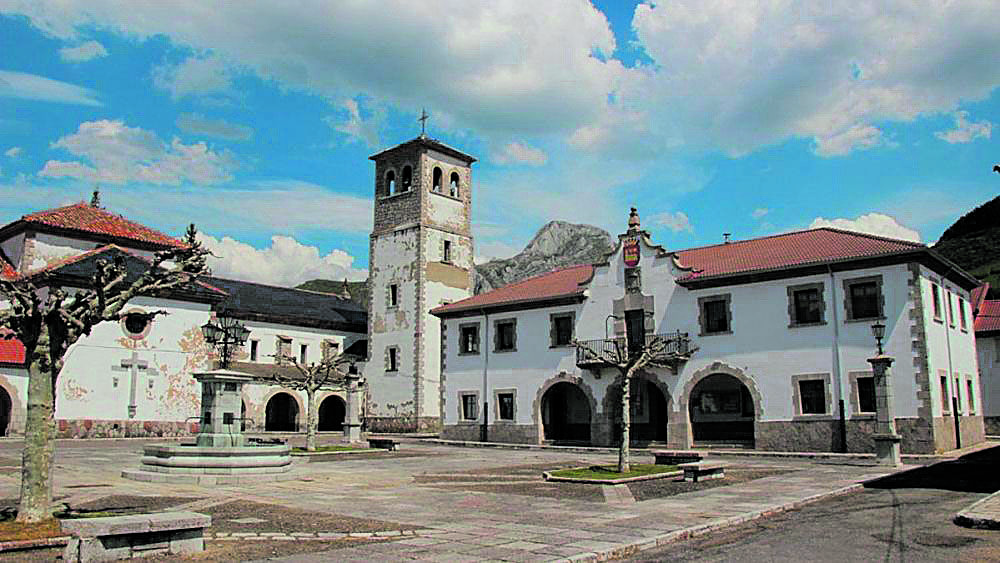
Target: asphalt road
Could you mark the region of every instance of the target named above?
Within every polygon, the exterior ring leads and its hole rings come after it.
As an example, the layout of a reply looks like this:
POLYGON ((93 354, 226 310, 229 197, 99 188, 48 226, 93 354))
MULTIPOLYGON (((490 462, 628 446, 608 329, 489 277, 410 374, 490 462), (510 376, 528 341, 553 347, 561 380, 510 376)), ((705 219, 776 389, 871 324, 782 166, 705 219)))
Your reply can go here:
POLYGON ((640 553, 630 561, 892 561, 1000 561, 1000 531, 973 530, 957 526, 950 521, 956 513, 973 502, 1000 488, 1000 447, 964 457, 960 461, 936 464, 872 483, 861 492, 821 502, 799 510, 708 536, 640 553))

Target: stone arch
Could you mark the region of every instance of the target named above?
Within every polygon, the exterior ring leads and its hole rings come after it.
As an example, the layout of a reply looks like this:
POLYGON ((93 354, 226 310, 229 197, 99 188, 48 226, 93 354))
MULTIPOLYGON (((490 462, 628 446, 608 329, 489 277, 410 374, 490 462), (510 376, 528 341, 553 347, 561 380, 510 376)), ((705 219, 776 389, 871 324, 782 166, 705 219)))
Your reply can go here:
POLYGON ((442 193, 443 191, 443 172, 440 166, 434 166, 433 168, 432 175, 431 190, 435 192, 442 193))
POLYGON ((398 187, 398 193, 409 192, 413 187, 413 180, 414 176, 413 171, 413 165, 407 164, 402 167, 400 175, 398 187))
POLYGON ((693 392, 700 382, 711 376, 720 374, 731 376, 742 384, 750 395, 754 413, 754 436, 759 435, 759 426, 764 413, 762 397, 755 381, 742 370, 720 361, 716 361, 694 372, 689 380, 684 386, 679 405, 678 414, 682 418, 686 433, 684 447, 690 447, 693 442, 693 428, 690 416, 690 404, 693 392))
POLYGON ((9 408, 6 423, 0 430, 0 436, 22 435, 24 431, 25 417, 26 415, 24 403, 21 399, 16 388, 4 375, 0 375, 0 387, 6 394, 9 399, 9 408))
POLYGON ((393 195, 398 187, 396 173, 395 169, 390 169, 385 173, 384 194, 386 196, 393 195))
POLYGON ((449 194, 453 197, 460 197, 461 183, 461 178, 460 174, 456 171, 452 171, 449 176, 449 194))
POLYGON ((294 430, 283 430, 287 432, 298 432, 302 425, 305 409, 302 401, 297 392, 291 390, 286 388, 278 388, 270 391, 261 402, 260 408, 263 412, 263 426, 261 430, 270 431, 268 416, 268 407, 273 399, 279 395, 285 394, 289 396, 295 409, 294 426, 294 430))
POLYGON ((565 372, 561 372, 547 380, 539 387, 532 403, 532 418, 537 431, 537 443, 542 444, 544 440, 544 429, 542 413, 542 401, 546 392, 554 386, 561 383, 568 383, 577 387, 583 394, 587 401, 591 415, 591 441, 595 435, 594 426, 598 419, 598 403, 592 390, 583 380, 581 376, 575 376, 565 372))
POLYGON ((327 392, 316 397, 317 405, 317 431, 343 431, 347 418, 347 403, 344 397, 337 393, 327 392), (331 402, 336 402, 340 404, 335 405, 331 402))
MULTIPOLYGON (((640 370, 633 375, 633 380, 651 385, 662 395, 664 402, 664 412, 656 414, 662 415, 663 431, 667 440, 671 440, 671 427, 674 420, 675 405, 673 396, 668 385, 653 372, 640 370)), ((612 441, 617 444, 620 440, 618 421, 620 394, 621 385, 616 381, 608 386, 602 401, 603 411, 608 419, 612 441)), ((633 442, 649 441, 638 435, 633 435, 633 442)), ((658 437, 656 441, 660 441, 658 437)))

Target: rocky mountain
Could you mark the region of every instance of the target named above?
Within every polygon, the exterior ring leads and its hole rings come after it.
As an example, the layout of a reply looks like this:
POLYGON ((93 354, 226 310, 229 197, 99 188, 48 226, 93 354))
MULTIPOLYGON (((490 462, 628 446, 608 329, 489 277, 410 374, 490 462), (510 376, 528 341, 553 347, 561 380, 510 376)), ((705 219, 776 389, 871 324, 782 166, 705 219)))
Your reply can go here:
POLYGON ((489 290, 555 269, 585 263, 598 261, 614 249, 613 239, 609 233, 597 227, 560 221, 552 221, 541 228, 520 254, 506 259, 496 259, 476 266, 475 293, 479 294, 489 290))
POLYGON ((990 283, 991 287, 989 298, 1000 299, 1000 195, 974 209, 960 218, 944 232, 933 248, 944 256, 957 264, 979 279, 990 283))

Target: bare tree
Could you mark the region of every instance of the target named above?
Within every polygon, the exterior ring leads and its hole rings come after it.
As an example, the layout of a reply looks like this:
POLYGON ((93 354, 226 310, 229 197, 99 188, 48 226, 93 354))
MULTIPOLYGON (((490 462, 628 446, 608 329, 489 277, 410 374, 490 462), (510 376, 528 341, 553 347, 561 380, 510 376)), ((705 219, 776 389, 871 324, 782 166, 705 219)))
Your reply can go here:
POLYGON ((343 384, 348 373, 346 368, 353 359, 342 353, 324 357, 322 361, 305 364, 298 361, 291 355, 274 355, 281 362, 292 364, 302 377, 296 378, 274 373, 271 377, 271 381, 281 386, 304 392, 307 398, 306 451, 316 451, 317 409, 315 402, 315 394, 323 388, 335 384, 343 384))
POLYGON ((679 363, 686 360, 694 350, 690 347, 687 335, 679 332, 669 339, 662 336, 645 336, 642 343, 637 342, 629 343, 628 339, 622 338, 600 341, 603 345, 596 347, 573 339, 572 344, 579 352, 581 358, 589 363, 595 363, 602 367, 612 368, 617 371, 616 383, 621 386, 620 409, 620 418, 617 422, 622 426, 621 442, 619 447, 618 472, 625 473, 630 472, 630 433, 631 383, 635 374, 646 367, 663 367, 675 369, 679 363))
MULTIPOLYGON (((158 252, 141 272, 129 272, 124 252, 117 252, 112 261, 98 260, 96 270, 82 286, 69 292, 52 284, 48 273, 0 281, 0 292, 9 302, 10 308, 0 312, 0 326, 11 330, 6 338, 16 338, 24 344, 29 379, 18 522, 33 523, 53 518, 51 476, 55 437, 54 414, 56 384, 68 349, 83 336, 89 335, 95 325, 108 321, 119 321, 122 317, 121 311, 131 299, 141 296, 156 296, 192 281, 199 275, 207 273, 206 257, 209 253, 195 238, 196 233, 193 223, 187 230, 184 245, 158 252)), ((148 317, 166 313, 159 310, 148 317)))

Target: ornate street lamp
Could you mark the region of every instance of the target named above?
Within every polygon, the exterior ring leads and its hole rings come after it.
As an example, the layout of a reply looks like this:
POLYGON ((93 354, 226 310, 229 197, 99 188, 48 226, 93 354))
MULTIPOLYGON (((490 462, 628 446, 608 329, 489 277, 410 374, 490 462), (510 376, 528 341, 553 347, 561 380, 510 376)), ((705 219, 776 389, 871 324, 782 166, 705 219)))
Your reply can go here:
POLYGON ((220 357, 220 365, 222 369, 228 368, 233 354, 237 348, 244 345, 250 334, 250 330, 233 318, 227 317, 220 317, 216 319, 219 324, 213 324, 211 320, 201 326, 202 333, 207 343, 218 349, 220 357))
POLYGON ((877 352, 879 356, 883 355, 882 341, 885 335, 885 330, 886 326, 882 322, 877 322, 871 327, 873 335, 876 340, 877 344, 877 352))

